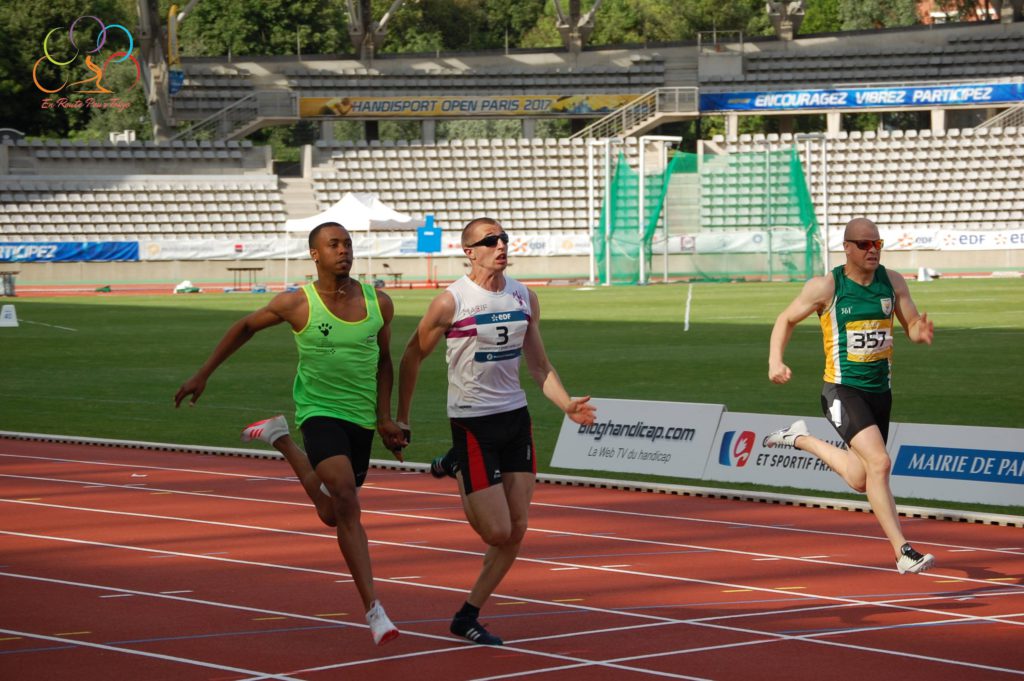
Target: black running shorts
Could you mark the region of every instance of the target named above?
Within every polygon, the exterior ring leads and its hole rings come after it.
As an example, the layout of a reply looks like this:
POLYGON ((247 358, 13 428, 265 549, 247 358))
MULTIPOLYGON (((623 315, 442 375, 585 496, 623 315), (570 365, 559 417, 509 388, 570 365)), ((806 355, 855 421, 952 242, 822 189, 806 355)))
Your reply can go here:
POLYGON ((536 453, 532 435, 532 424, 528 410, 525 406, 513 411, 484 416, 450 419, 454 454, 458 463, 466 495, 501 483, 502 473, 517 472, 536 473, 536 453))
POLYGON ((892 403, 892 391, 876 393, 838 384, 824 383, 821 395, 821 403, 824 415, 830 422, 848 446, 853 437, 866 428, 875 425, 879 428, 883 441, 887 441, 889 429, 892 403))
POLYGON ((312 416, 302 423, 301 428, 305 451, 314 469, 323 461, 334 456, 345 456, 349 458, 355 475, 356 487, 362 485, 367 475, 374 431, 341 419, 322 416, 312 416))

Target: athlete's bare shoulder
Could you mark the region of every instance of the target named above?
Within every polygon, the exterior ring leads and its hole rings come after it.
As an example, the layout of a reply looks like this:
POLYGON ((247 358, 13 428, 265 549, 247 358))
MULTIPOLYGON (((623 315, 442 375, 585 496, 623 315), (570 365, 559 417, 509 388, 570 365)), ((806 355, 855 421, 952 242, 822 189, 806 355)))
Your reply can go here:
POLYGON ((306 294, 300 289, 283 292, 275 296, 267 305, 267 309, 279 316, 294 328, 299 329, 306 325, 308 314, 308 302, 306 294))

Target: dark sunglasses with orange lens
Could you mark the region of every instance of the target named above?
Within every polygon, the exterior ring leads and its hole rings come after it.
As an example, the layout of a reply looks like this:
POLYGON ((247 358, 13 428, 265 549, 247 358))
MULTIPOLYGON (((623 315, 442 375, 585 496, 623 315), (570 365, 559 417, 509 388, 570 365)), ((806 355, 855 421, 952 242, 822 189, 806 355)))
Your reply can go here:
POLYGON ((844 240, 847 242, 855 244, 858 249, 864 251, 868 251, 872 246, 881 251, 884 245, 884 240, 880 239, 875 240, 844 240))
POLYGON ((506 244, 509 242, 509 236, 504 232, 501 233, 489 235, 474 243, 468 245, 467 247, 471 248, 481 246, 492 248, 496 246, 499 240, 506 244))

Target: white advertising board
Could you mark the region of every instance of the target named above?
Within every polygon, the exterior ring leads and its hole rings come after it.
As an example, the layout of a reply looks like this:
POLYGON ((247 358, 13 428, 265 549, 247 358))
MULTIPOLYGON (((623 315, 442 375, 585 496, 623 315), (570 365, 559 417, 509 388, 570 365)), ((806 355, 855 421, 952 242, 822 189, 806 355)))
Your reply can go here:
POLYGON ((891 479, 891 485, 895 496, 1024 506, 1024 429, 902 423, 889 441, 889 451, 894 460, 891 479))
POLYGON ((674 477, 700 478, 724 408, 721 404, 688 403, 592 398, 591 403, 596 407, 596 422, 590 426, 579 426, 565 416, 552 459, 552 465, 563 468, 638 473, 674 477))
POLYGON ((820 417, 792 416, 734 412, 726 412, 722 418, 702 477, 707 480, 766 484, 829 491, 852 492, 851 488, 834 471, 812 454, 786 446, 770 447, 764 443, 767 435, 801 418, 805 420, 811 434, 841 448, 846 448, 841 439, 827 419, 820 417))

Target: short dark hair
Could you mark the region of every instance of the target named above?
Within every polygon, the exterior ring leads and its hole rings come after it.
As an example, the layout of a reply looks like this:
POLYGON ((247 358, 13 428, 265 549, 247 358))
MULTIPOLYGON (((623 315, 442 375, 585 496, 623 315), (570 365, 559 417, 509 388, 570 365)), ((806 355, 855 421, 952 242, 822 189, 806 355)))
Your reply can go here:
POLYGON ((311 250, 315 248, 315 242, 318 235, 322 229, 334 226, 348 230, 344 226, 337 222, 329 221, 320 224, 313 228, 309 234, 308 241, 308 245, 311 250))
POLYGON ((473 219, 466 224, 461 235, 461 242, 464 247, 469 245, 468 237, 473 228, 479 224, 484 224, 492 226, 500 225, 498 221, 489 217, 480 217, 473 219))

